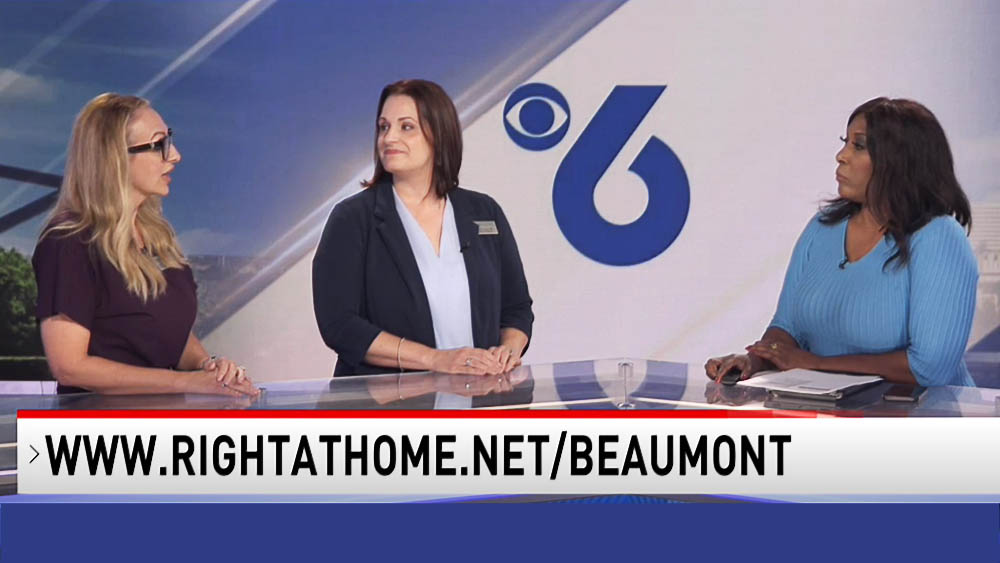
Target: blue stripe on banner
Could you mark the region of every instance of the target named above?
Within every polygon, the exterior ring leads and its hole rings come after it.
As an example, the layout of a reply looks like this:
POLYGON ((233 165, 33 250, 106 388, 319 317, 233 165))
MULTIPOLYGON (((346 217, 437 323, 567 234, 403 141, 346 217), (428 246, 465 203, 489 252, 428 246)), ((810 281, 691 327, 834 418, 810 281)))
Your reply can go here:
POLYGON ((96 559, 102 561, 247 559, 276 561, 302 557, 342 558, 355 555, 393 561, 398 557, 488 554, 495 557, 565 560, 578 556, 591 560, 617 560, 652 555, 662 558, 691 557, 716 560, 726 556, 745 556, 780 561, 813 561, 874 560, 887 556, 893 560, 922 561, 998 561, 997 506, 990 504, 952 505, 874 505, 648 504, 587 506, 566 504, 422 505, 231 504, 223 505, 179 504, 157 505, 115 504, 82 505, 22 504, 3 507, 2 532, 3 561, 96 559))

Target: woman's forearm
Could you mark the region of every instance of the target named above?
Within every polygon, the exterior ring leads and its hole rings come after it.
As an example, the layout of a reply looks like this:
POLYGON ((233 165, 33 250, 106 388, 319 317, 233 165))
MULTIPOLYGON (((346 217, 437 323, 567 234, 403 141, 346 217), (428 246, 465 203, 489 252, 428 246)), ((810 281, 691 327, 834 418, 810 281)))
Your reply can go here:
POLYGON ((56 315, 42 320, 40 330, 48 364, 53 375, 62 385, 78 387, 105 394, 182 393, 189 392, 239 396, 243 394, 257 395, 257 389, 248 381, 218 380, 215 374, 200 371, 183 371, 135 366, 88 354, 90 330, 63 315, 56 315))
POLYGON ((432 358, 435 350, 420 343, 396 336, 385 331, 381 331, 370 346, 365 356, 365 362, 372 365, 389 368, 415 370, 429 370, 433 362, 432 358))
POLYGON ((910 368, 906 350, 899 350, 881 354, 865 354, 834 356, 820 356, 801 349, 793 337, 785 331, 777 327, 769 327, 759 343, 752 346, 751 358, 755 358, 763 364, 762 369, 789 369, 793 367, 843 373, 865 374, 878 375, 890 381, 901 383, 912 383, 916 381, 910 368), (777 349, 770 348, 777 342, 777 349))
POLYGON ((522 330, 511 327, 501 328, 500 339, 500 345, 506 347, 519 356, 523 353, 524 349, 528 342, 528 336, 522 330))
POLYGON ((188 339, 177 366, 179 370, 192 371, 202 369, 206 361, 211 357, 206 351, 196 336, 190 331, 188 339))
POLYGON ((368 364, 395 369, 431 371, 456 374, 494 374, 502 372, 503 366, 489 351, 470 347, 440 350, 381 331, 369 346, 364 359, 368 364))
POLYGON ((905 349, 891 352, 880 354, 865 354, 823 357, 817 355, 815 369, 834 372, 878 375, 889 381, 900 383, 916 383, 916 379, 910 369, 905 349))
POLYGON ((66 366, 50 365, 54 376, 63 385, 78 387, 105 394, 175 393, 185 392, 190 374, 164 369, 137 367, 95 356, 89 356, 66 366))

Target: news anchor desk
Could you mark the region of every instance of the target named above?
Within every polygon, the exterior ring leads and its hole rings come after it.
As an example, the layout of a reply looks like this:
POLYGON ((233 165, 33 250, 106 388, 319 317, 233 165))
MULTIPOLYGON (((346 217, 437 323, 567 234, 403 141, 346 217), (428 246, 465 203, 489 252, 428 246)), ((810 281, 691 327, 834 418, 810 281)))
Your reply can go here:
POLYGON ((890 403, 881 398, 888 384, 883 382, 830 405, 805 404, 773 399, 766 390, 739 386, 725 387, 706 378, 702 365, 635 359, 608 359, 522 366, 503 376, 463 376, 429 373, 410 373, 261 383, 264 392, 257 401, 198 395, 104 396, 90 393, 57 395, 51 382, 20 383, 20 394, 0 394, 0 492, 11 494, 16 483, 16 412, 21 409, 325 409, 329 410, 356 409, 703 409, 781 410, 793 416, 796 410, 813 411, 832 416, 897 417, 1000 417, 1000 389, 952 387, 931 388, 918 403, 890 403))

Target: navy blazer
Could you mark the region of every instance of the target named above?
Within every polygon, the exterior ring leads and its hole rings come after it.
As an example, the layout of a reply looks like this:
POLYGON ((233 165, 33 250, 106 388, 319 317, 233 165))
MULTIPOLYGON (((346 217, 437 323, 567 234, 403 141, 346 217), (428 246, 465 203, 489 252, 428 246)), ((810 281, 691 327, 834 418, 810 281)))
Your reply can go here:
MULTIPOLYGON (((394 201, 392 183, 382 182, 341 201, 331 212, 313 261, 313 295, 315 315, 324 342, 339 354, 334 376, 397 372, 397 370, 366 364, 364 358, 373 340, 382 331, 436 348, 430 309, 422 279, 394 201)), ((487 195, 459 188, 449 192, 469 282, 474 347, 488 348, 499 344, 501 328, 516 327, 530 337, 533 320, 532 304, 517 247, 509 225, 499 205, 487 195), (483 233, 475 221, 492 221, 496 226, 497 234, 483 233)))

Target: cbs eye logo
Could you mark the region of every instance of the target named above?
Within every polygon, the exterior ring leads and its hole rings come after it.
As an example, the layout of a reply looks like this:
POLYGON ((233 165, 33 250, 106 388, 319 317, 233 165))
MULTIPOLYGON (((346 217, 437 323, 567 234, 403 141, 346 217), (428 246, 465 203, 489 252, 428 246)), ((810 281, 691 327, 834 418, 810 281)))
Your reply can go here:
POLYGON ((545 84, 535 83, 521 86, 508 98, 503 111, 505 129, 512 140, 518 145, 527 150, 540 151, 548 149, 559 143, 568 131, 570 116, 568 104, 560 92, 545 84))
MULTIPOLYGON (((643 179, 648 191, 647 207, 639 218, 626 225, 613 224, 601 217, 594 202, 594 193, 599 181, 667 86, 616 86, 586 126, 559 166, 553 184, 553 206, 558 226, 566 238, 579 252, 600 263, 619 266, 635 265, 655 258, 670 246, 680 233, 686 221, 690 205, 690 186, 683 166, 673 150, 656 136, 651 136, 630 165, 629 170, 643 179)), ((539 83, 521 85, 509 95, 503 111, 504 125, 508 135, 518 146, 531 151, 547 150, 560 142, 567 132, 570 122, 570 108, 564 96, 552 86, 539 83)))

